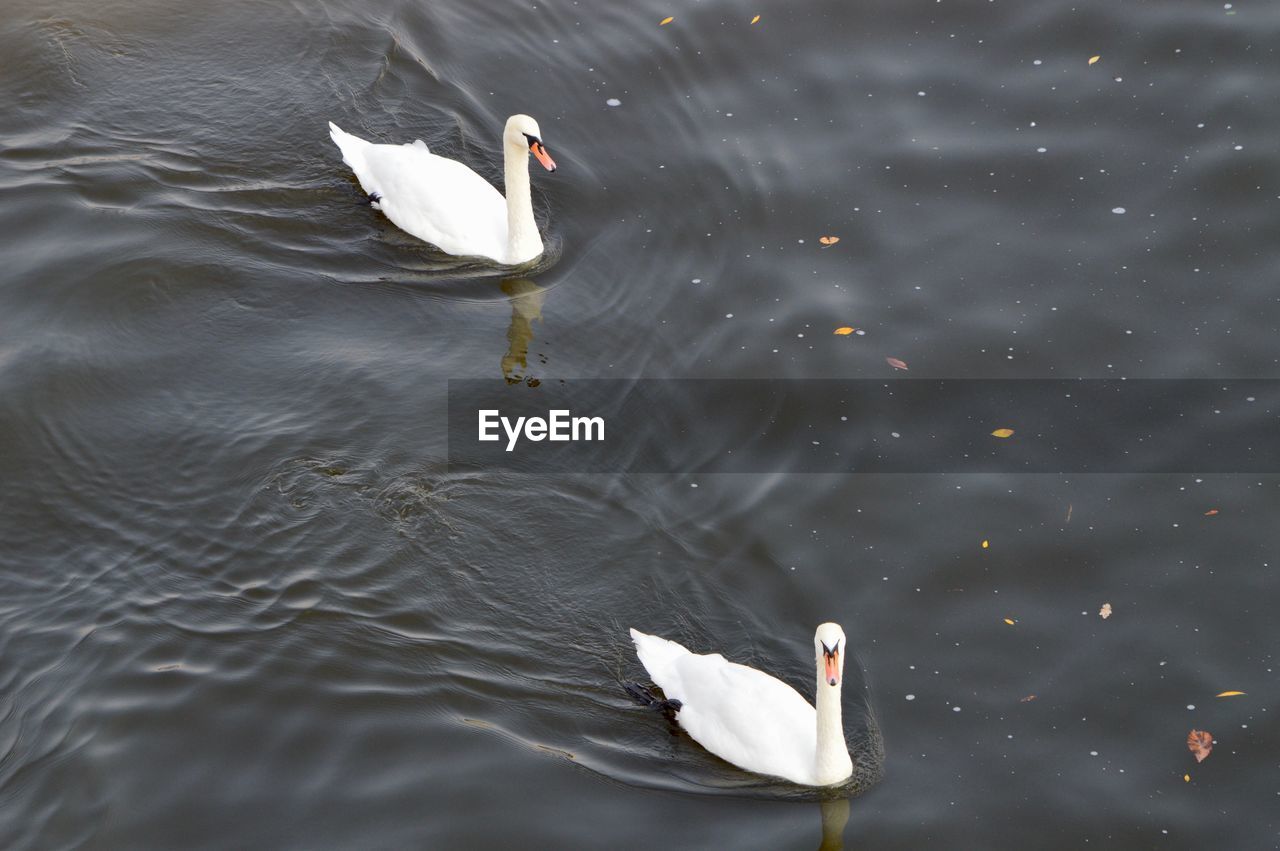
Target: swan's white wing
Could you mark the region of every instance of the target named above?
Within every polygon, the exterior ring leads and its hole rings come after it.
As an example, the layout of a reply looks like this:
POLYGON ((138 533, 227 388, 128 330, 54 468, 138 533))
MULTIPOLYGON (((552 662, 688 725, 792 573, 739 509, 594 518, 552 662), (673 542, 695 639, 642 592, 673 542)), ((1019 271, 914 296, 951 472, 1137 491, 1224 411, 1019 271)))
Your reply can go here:
POLYGON ((758 670, 725 660, 722 656, 693 654, 677 643, 631 630, 640 659, 668 699, 681 700, 682 706, 676 714, 676 721, 704 748, 725 760, 753 772, 781 777, 796 783, 813 784, 816 766, 816 713, 813 707, 789 685, 758 670))
POLYGON ((331 123, 331 135, 365 191, 376 198, 382 212, 401 229, 454 255, 486 257, 500 263, 507 259, 507 206, 504 198, 492 185, 462 163, 432 154, 422 142, 402 145, 373 144, 349 135, 331 123))

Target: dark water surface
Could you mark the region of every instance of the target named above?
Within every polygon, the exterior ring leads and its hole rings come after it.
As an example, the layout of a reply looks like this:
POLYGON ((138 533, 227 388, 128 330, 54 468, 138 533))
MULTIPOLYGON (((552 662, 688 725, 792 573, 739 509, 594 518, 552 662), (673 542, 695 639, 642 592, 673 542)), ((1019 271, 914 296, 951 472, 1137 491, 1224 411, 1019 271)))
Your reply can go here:
MULTIPOLYGON (((666 2, 7 0, 0 22, 0 500, 0 847, 11 848, 681 848, 946 847, 1274 847, 1280 840, 1278 477, 1265 475, 528 475, 447 467, 446 380, 509 377, 513 395, 562 378, 1279 378, 1280 160, 1280 4, 1258 2, 727 2, 666 2), (848 811, 770 786, 718 761, 628 699, 620 683, 644 675, 624 636, 631 625, 779 672, 807 692, 813 626, 840 620, 866 673, 849 670, 845 723, 864 768, 848 811), (533 177, 550 255, 518 279, 436 254, 366 207, 326 134, 326 120, 377 141, 423 140, 497 178, 501 121, 521 110, 537 117, 560 171, 533 177), (1197 766, 1184 744, 1192 727, 1215 734, 1213 755, 1197 766), (877 716, 884 740, 883 780, 873 751, 877 716)), ((679 438, 719 449, 715 420, 679 438)))

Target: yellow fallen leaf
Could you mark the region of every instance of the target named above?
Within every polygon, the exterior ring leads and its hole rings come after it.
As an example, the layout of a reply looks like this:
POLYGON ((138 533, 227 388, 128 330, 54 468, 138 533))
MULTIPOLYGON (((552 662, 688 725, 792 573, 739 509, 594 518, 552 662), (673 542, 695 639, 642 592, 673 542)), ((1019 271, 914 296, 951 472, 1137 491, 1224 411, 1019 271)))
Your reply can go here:
POLYGON ((990 433, 997 438, 1008 438, 1014 434, 1014 430, 1007 428, 999 428, 990 433))
POLYGON ((985 549, 989 548, 989 540, 984 539, 981 543, 981 548, 985 549))
POLYGON ((1005 617, 1004 620, 1005 623, 1012 626, 1016 624, 1016 621, 1013 619, 1005 617))
POLYGON ((1095 64, 1101 59, 1100 55, 1095 55, 1088 60, 1088 64, 1091 65, 1095 64))
POLYGON ((1238 696, 1242 696, 1247 694, 1241 691, 1236 691, 1225 691, 1215 696, 1220 698, 1227 697, 1238 696))
POLYGON ((1191 779, 1189 775, 1190 774, 1184 774, 1184 782, 1185 782, 1189 783, 1191 779))
POLYGON ((848 326, 843 326, 835 329, 833 333, 837 335, 845 336, 850 335, 854 332, 855 328, 848 326))
POLYGON ((839 242, 840 238, 836 236, 823 236, 818 239, 820 243, 825 246, 833 245, 839 242))
POLYGON ((1215 508, 1204 512, 1204 516, 1214 516, 1219 514, 1219 510, 1215 508))
POLYGON ((751 21, 750 23, 752 24, 756 24, 761 19, 761 15, 755 15, 751 21))
POLYGON ((1110 603, 1104 603, 1099 611, 1099 616, 1104 619, 1109 618, 1112 614, 1112 608, 1110 603))
POLYGON ((670 23, 674 20, 674 17, 670 16, 661 20, 659 26, 664 26, 670 23))

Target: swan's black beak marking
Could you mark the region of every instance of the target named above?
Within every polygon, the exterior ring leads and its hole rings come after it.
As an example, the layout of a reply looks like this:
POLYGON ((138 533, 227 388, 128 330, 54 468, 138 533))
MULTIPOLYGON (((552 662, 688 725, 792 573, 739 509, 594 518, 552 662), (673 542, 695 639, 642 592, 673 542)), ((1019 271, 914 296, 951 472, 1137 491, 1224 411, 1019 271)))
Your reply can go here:
POLYGON ((550 156, 541 140, 536 136, 526 133, 525 135, 529 145, 530 150, 542 165, 550 172, 555 172, 557 167, 554 161, 550 156))
POLYGON ((838 685, 840 681, 839 651, 839 642, 838 640, 833 648, 828 648, 824 642, 820 642, 824 657, 824 664, 825 678, 830 686, 834 686, 838 685))

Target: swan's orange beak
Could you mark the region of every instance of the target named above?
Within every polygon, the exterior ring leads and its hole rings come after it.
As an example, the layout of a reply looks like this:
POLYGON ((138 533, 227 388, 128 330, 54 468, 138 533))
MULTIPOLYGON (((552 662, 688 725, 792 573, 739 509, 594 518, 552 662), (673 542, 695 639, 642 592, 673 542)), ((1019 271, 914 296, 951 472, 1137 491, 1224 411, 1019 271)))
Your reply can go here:
POLYGON ((550 172, 555 172, 557 167, 554 161, 547 152, 545 146, 539 141, 534 141, 530 143, 530 150, 540 163, 550 172))
POLYGON ((839 649, 828 653, 824 653, 825 669, 825 677, 829 685, 834 686, 838 685, 840 681, 839 654, 839 649))

